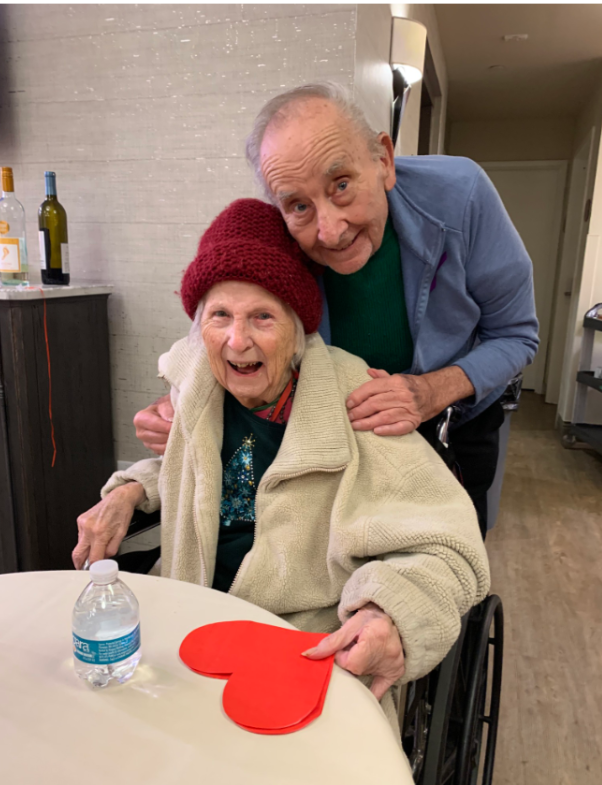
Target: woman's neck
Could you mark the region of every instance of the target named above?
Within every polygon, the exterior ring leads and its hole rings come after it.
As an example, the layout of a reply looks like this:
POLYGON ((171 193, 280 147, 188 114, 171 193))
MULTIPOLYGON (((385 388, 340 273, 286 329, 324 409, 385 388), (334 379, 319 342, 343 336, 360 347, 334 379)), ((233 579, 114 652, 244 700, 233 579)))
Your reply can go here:
POLYGON ((259 407, 268 407, 276 404, 284 392, 292 376, 292 372, 288 371, 284 378, 276 389, 275 395, 272 390, 266 390, 264 394, 258 397, 250 398, 239 396, 233 394, 237 401, 247 409, 256 409, 259 407))

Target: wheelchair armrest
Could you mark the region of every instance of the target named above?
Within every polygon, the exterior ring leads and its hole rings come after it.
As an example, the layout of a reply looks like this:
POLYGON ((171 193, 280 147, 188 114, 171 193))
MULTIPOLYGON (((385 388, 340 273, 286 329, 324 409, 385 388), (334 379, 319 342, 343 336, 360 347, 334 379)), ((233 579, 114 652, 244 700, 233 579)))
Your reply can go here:
POLYGON ((139 510, 135 510, 127 533, 123 541, 126 541, 133 537, 160 525, 161 511, 159 510, 152 513, 145 513, 139 510))

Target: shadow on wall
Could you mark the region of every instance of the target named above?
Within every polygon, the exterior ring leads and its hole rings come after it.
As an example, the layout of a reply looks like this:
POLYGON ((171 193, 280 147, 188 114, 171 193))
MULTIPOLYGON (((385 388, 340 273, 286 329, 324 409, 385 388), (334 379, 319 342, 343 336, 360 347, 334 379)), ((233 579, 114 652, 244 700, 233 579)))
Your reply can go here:
POLYGON ((8 158, 15 145, 16 137, 16 129, 15 116, 12 109, 11 92, 11 77, 12 65, 8 43, 9 39, 8 22, 8 12, 6 6, 0 4, 0 154, 3 160, 2 164, 10 165, 8 158))

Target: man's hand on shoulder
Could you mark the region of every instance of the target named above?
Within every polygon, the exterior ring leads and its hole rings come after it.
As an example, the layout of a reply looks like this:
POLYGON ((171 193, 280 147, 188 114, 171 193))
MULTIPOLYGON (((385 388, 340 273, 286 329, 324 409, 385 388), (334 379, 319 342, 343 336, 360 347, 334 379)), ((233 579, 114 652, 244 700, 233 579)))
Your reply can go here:
POLYGON ((421 394, 415 381, 418 377, 406 376, 398 374, 391 375, 383 370, 368 369, 368 373, 372 378, 352 393, 347 400, 348 414, 354 430, 372 430, 378 435, 401 435, 409 433, 416 429, 423 420, 420 403, 421 394))
POLYGON ((173 420, 174 412, 169 394, 160 398, 151 405, 136 414, 133 421, 136 428, 136 437, 149 449, 159 455, 164 455, 173 420))
POLYGON ((462 369, 456 366, 453 366, 419 376, 403 374, 390 374, 383 370, 368 369, 371 380, 363 384, 348 397, 347 402, 349 417, 354 430, 371 430, 378 435, 403 435, 414 431, 421 423, 434 417, 452 403, 474 394, 474 387, 462 369))

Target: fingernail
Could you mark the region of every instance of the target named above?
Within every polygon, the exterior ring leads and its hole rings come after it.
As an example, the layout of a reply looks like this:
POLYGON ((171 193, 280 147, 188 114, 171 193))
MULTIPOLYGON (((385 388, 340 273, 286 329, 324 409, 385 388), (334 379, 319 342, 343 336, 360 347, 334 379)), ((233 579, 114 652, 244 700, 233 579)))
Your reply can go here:
POLYGON ((316 650, 315 647, 304 652, 302 652, 302 656, 308 657, 314 654, 316 650))

